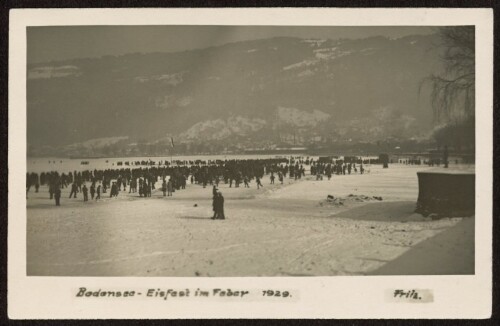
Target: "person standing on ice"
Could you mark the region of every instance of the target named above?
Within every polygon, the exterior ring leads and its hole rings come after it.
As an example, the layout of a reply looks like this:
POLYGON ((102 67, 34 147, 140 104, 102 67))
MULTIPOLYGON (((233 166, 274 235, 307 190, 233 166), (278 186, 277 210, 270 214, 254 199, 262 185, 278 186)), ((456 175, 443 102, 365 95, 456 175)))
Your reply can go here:
POLYGON ((214 198, 213 202, 214 210, 214 215, 213 219, 225 219, 224 210, 224 197, 223 197, 221 192, 217 192, 217 194, 214 198))
POLYGON ((146 177, 145 176, 143 183, 143 189, 142 194, 143 192, 144 197, 148 197, 148 195, 149 185, 146 177))
POLYGON ((221 192, 218 192, 218 196, 219 200, 218 205, 219 205, 218 218, 221 219, 225 219, 224 208, 224 197, 223 197, 221 192))
POLYGON ((163 195, 165 198, 167 189, 167 184, 165 179, 164 177, 162 184, 162 189, 163 195))
POLYGON ((95 182, 92 182, 91 186, 90 187, 90 192, 91 198, 93 201, 95 194, 95 182))
POLYGON ((142 197, 144 189, 144 182, 142 178, 140 178, 139 181, 139 193, 140 197, 142 197))
POLYGON ((82 188, 82 190, 84 202, 88 201, 88 189, 85 184, 84 184, 82 188))
POLYGON ((259 177, 257 176, 256 175, 256 179, 257 189, 259 189, 259 188, 264 186, 262 184, 259 177))
POLYGON ((55 190, 55 185, 53 180, 51 180, 49 184, 49 191, 50 199, 53 199, 53 197, 55 190))
POLYGON ((114 196, 115 197, 117 197, 118 193, 118 188, 116 182, 113 182, 111 187, 110 194, 110 198, 114 196))
POLYGON ((72 198, 77 198, 76 195, 78 191, 76 182, 73 182, 71 186, 71 191, 69 197, 70 199, 73 195, 74 197, 72 198))
POLYGON ((173 185, 171 180, 169 178, 169 181, 167 183, 167 196, 172 196, 173 189, 173 185))
POLYGON ((275 177, 273 173, 274 172, 271 172, 270 181, 271 179, 271 184, 274 184, 275 177))
POLYGON ((100 197, 101 191, 101 185, 99 184, 97 188, 96 197, 96 201, 102 197, 100 197))
POLYGON ((59 185, 56 185, 55 188, 54 196, 55 200, 55 204, 56 206, 60 206, 61 190, 59 185))
POLYGON ((212 205, 213 211, 214 213, 212 218, 210 219, 217 219, 218 215, 217 204, 218 206, 218 202, 217 195, 218 197, 218 192, 215 186, 214 185, 213 192, 213 198, 212 205))
POLYGON ((154 189, 153 183, 150 178, 148 183, 146 185, 147 197, 151 197, 152 191, 152 189, 154 189))

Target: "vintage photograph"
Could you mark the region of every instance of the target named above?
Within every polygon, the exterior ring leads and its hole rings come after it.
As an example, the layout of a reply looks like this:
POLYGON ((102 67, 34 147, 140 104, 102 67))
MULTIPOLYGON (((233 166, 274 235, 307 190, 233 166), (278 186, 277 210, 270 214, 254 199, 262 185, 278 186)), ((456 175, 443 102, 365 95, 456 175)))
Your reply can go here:
POLYGON ((432 26, 279 26, 195 25, 77 25, 73 26, 27 26, 26 31, 26 121, 27 125, 26 172, 26 276, 60 276, 265 277, 405 275, 475 275, 476 55, 476 29, 474 25, 432 26))

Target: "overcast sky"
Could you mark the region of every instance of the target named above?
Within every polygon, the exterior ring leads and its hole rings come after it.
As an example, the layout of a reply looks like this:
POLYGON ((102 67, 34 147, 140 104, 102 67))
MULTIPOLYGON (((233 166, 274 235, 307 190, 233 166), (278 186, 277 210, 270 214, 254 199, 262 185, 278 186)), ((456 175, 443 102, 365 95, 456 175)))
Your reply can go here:
POLYGON ((260 26, 66 26, 62 27, 29 27, 27 31, 28 63, 46 62, 77 58, 98 57, 105 55, 118 55, 137 52, 147 53, 154 52, 173 52, 219 45, 232 42, 283 36, 306 38, 336 39, 341 38, 362 38, 379 35, 394 38, 410 35, 434 33, 434 29, 430 27, 335 27, 260 26))

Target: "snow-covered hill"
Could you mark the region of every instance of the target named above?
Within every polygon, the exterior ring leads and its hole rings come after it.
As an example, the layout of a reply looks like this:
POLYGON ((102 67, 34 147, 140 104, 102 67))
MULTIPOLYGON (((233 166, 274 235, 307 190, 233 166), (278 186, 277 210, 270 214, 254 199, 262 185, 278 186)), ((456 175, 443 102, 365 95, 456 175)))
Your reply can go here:
POLYGON ((58 146, 83 142, 87 140, 127 135, 132 139, 152 140, 163 138, 167 134, 191 141, 196 140, 219 139, 236 135, 252 139, 276 132, 280 137, 289 125, 311 136, 320 131, 324 133, 342 129, 347 137, 356 136, 371 140, 390 136, 376 128, 381 122, 372 118, 378 109, 389 107, 412 124, 402 132, 394 129, 391 134, 407 137, 432 128, 429 94, 425 92, 419 94, 418 88, 423 78, 440 69, 439 57, 432 48, 435 35, 425 35, 391 39, 380 37, 352 40, 306 40, 295 38, 278 38, 239 42, 211 48, 174 53, 135 54, 29 65, 27 89, 28 143, 34 146, 58 146))

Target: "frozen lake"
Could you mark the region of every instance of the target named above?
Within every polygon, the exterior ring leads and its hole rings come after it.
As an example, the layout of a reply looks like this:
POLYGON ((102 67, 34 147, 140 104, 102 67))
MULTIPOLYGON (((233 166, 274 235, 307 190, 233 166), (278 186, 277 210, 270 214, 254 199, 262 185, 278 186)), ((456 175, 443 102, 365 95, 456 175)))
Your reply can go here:
POLYGON ((27 202, 27 275, 96 276, 317 276, 389 274, 416 275, 443 274, 474 274, 474 217, 433 219, 414 213, 418 191, 417 171, 433 171, 439 168, 393 164, 386 170, 374 164, 366 174, 334 175, 331 180, 318 181, 308 174, 302 180, 285 179, 284 184, 270 184, 269 175, 262 179, 264 187, 257 189, 253 179, 249 188, 235 188, 223 183, 218 186, 225 198, 226 220, 212 220, 212 188, 189 183, 185 190, 176 191, 172 197, 163 197, 158 185, 150 198, 139 197, 137 193, 120 192, 118 198, 109 198, 108 192, 99 200, 83 201, 81 194, 76 198, 68 199, 69 189, 63 188, 60 208, 49 197, 47 186, 42 186, 39 193, 29 192, 27 202), (325 200, 328 195, 347 199, 342 206, 333 206, 325 200), (381 196, 383 200, 358 200, 359 196, 381 196))

